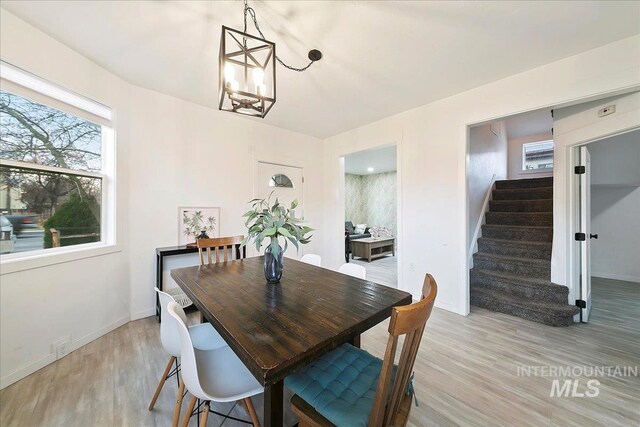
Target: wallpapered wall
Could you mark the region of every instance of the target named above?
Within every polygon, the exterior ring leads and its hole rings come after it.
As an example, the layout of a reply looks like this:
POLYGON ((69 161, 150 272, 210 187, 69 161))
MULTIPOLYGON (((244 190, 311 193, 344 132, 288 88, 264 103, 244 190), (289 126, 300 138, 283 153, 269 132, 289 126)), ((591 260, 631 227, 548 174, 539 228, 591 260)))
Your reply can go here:
POLYGON ((397 181, 396 172, 367 175, 361 175, 345 174, 345 220, 351 221, 355 224, 366 223, 368 227, 375 226, 385 226, 392 230, 393 235, 397 237, 397 181))

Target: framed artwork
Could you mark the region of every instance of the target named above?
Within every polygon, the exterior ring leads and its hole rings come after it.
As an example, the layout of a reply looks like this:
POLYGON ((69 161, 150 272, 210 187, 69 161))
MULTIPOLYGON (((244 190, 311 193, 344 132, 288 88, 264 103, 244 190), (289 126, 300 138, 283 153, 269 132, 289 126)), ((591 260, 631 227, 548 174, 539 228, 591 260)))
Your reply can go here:
POLYGON ((183 245, 194 244, 198 236, 211 238, 220 236, 219 230, 220 220, 220 207, 180 207, 178 212, 179 220, 179 230, 178 245, 183 245))

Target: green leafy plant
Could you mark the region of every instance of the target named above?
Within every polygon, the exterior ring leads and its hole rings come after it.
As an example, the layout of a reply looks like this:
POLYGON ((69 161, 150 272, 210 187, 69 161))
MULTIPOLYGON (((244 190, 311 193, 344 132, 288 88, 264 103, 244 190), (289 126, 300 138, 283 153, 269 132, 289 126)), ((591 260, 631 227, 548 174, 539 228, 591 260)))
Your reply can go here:
POLYGON ((215 230, 215 225, 216 219, 212 216, 205 218, 201 211, 197 210, 191 215, 187 215, 187 212, 183 212, 183 221, 184 228, 183 233, 187 236, 193 236, 196 241, 199 235, 203 232, 208 233, 215 230))
POLYGON ((299 250, 299 244, 305 244, 309 243, 312 236, 307 234, 314 230, 310 227, 301 225, 304 219, 296 218, 292 215, 292 211, 299 205, 297 199, 292 202, 289 208, 279 202, 277 197, 272 205, 271 203, 273 191, 267 199, 253 199, 248 203, 252 205, 252 209, 247 212, 242 216, 246 218, 245 225, 248 229, 247 236, 241 246, 246 246, 250 240, 254 240, 256 248, 259 251, 264 240, 270 238, 270 245, 272 254, 277 257, 280 252, 279 238, 284 238, 284 251, 286 251, 289 241, 299 250))

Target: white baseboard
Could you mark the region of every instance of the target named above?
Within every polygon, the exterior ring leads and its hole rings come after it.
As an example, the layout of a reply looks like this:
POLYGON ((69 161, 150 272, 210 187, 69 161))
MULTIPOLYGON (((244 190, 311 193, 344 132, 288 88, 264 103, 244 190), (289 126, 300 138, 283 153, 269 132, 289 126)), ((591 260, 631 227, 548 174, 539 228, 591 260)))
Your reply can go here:
POLYGON ((596 272, 592 272, 591 275, 593 277, 608 279, 617 280, 640 283, 640 277, 628 275, 624 275, 612 273, 596 272))
MULTIPOLYGON (((0 390, 20 380, 42 368, 56 361, 56 354, 49 353, 34 361, 29 362, 25 365, 5 376, 0 379, 0 390)), ((71 343, 70 352, 74 351, 96 339, 129 322, 130 320, 129 316, 124 316, 116 321, 85 336, 71 343)))
POLYGON ((154 306, 155 307, 148 308, 131 314, 131 318, 130 320, 132 321, 156 315, 156 307, 154 306))
POLYGON ((33 361, 9 374, 5 376, 0 379, 0 389, 3 389, 8 386, 46 366, 56 361, 56 357, 55 354, 48 354, 37 360, 33 361))

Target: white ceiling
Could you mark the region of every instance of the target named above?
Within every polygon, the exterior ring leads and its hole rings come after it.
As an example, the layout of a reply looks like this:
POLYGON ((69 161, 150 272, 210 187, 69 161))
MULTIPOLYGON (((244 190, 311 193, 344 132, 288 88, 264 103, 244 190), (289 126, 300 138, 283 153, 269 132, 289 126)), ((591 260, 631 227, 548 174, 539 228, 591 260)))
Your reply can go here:
MULTIPOLYGON (((250 1, 267 38, 276 42, 279 55, 287 62, 300 66, 305 64, 308 49, 319 48, 325 57, 304 74, 278 68, 278 101, 264 122, 317 137, 326 137, 447 96, 636 34, 640 32, 640 1, 555 2, 551 1, 424 1, 250 1)), ((242 30, 242 2, 146 1, 3 1, 1 6, 132 83, 217 109, 217 57, 222 23, 242 30)))
POLYGON ((532 111, 512 116, 505 119, 506 129, 508 139, 515 139, 530 136, 543 134, 551 132, 553 125, 553 119, 551 115, 551 109, 541 109, 532 111))
POLYGON ((396 145, 387 147, 362 151, 345 156, 345 172, 350 174, 365 175, 396 171, 397 167, 396 145), (373 168, 372 172, 368 168, 373 168))

